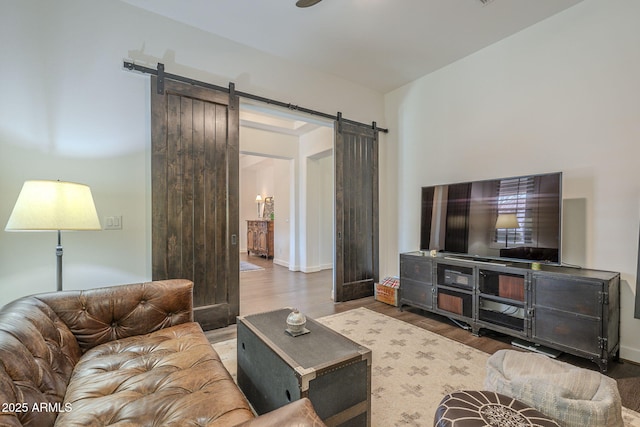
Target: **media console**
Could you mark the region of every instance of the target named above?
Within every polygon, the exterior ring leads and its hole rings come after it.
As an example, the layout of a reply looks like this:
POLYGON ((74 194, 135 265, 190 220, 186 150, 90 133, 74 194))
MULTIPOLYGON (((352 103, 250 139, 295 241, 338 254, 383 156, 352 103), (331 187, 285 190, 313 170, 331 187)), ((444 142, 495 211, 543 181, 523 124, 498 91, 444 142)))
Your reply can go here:
POLYGON ((406 305, 416 307, 466 323, 477 336, 483 328, 503 333, 510 336, 591 360, 597 364, 602 372, 606 372, 610 360, 618 357, 620 309, 619 300, 620 274, 615 272, 544 265, 538 270, 531 269, 531 264, 512 262, 503 263, 479 262, 442 256, 431 257, 427 252, 412 252, 400 254, 400 276, 399 309, 406 305))

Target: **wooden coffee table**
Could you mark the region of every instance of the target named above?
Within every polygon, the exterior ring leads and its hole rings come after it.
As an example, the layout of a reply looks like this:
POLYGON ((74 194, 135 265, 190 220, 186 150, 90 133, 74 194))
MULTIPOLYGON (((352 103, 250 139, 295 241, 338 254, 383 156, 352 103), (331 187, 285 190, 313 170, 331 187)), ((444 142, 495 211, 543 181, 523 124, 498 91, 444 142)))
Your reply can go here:
POLYGON ((285 332, 287 316, 292 309, 281 309, 275 311, 238 317, 237 328, 237 338, 238 384, 258 414, 265 413, 304 397, 309 398, 318 414, 328 426, 371 426, 371 351, 308 317, 306 327, 310 333, 294 337, 285 332))

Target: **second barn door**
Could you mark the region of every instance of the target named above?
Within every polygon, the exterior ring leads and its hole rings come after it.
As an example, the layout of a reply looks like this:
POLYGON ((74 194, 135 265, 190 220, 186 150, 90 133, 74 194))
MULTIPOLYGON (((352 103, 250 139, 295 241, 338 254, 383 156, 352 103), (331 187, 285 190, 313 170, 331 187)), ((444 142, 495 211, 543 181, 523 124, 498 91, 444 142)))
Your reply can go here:
POLYGON ((335 266, 334 270, 335 298, 336 302, 347 301, 373 295, 374 283, 378 280, 379 258, 378 240, 379 236, 378 203, 378 132, 376 128, 346 123, 339 120, 335 122, 335 207, 336 211, 335 232, 335 266))

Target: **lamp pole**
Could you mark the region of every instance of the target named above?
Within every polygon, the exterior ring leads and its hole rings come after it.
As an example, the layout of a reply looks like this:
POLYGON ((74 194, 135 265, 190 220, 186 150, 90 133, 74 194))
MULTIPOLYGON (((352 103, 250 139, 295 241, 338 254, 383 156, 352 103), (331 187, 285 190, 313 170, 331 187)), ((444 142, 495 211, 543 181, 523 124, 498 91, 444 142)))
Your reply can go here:
POLYGON ((62 291, 62 264, 63 248, 61 244, 61 231, 57 229, 58 236, 58 240, 56 248, 57 270, 57 291, 62 291))

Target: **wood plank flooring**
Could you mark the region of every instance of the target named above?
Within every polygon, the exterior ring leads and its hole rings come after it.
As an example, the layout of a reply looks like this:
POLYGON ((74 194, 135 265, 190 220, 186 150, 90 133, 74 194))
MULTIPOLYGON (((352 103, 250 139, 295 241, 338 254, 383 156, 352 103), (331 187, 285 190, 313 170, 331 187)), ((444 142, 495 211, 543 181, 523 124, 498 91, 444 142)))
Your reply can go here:
MULTIPOLYGON (((445 317, 406 306, 402 312, 395 307, 376 301, 372 297, 341 303, 334 303, 331 297, 332 285, 332 269, 314 273, 290 272, 287 268, 273 264, 271 260, 252 255, 241 254, 240 259, 262 267, 263 270, 240 272, 240 315, 246 315, 286 307, 295 307, 311 318, 317 318, 355 308, 362 307, 399 319, 488 353, 492 353, 502 348, 511 348, 511 338, 498 333, 482 330, 482 336, 475 336, 445 317)), ((617 380, 623 405, 636 411, 640 411, 640 365, 630 362, 611 362, 607 375, 617 380)), ((235 324, 229 327, 207 332, 207 336, 212 343, 234 338, 236 334, 235 324)), ((560 359, 581 367, 597 370, 596 363, 568 355, 562 355, 560 359)))

